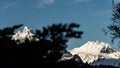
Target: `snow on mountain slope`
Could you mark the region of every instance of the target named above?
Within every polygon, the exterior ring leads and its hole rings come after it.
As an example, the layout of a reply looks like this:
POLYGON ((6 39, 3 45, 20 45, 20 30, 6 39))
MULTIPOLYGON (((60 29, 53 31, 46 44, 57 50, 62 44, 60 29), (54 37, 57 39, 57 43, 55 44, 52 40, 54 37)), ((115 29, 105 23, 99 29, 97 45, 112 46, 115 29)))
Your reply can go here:
POLYGON ((76 54, 80 56, 84 63, 87 63, 93 65, 107 65, 116 66, 120 66, 120 52, 115 49, 110 45, 107 43, 96 41, 97 42, 91 41, 93 42, 89 41, 87 43, 80 47, 76 48, 75 47, 72 51, 71 49, 70 51, 73 55, 76 54))
POLYGON ((22 43, 26 42, 25 41, 25 40, 34 41, 38 41, 39 39, 34 36, 36 35, 32 33, 30 29, 26 26, 25 26, 23 30, 24 31, 18 31, 14 36, 13 34, 12 40, 15 40, 17 44, 22 43))

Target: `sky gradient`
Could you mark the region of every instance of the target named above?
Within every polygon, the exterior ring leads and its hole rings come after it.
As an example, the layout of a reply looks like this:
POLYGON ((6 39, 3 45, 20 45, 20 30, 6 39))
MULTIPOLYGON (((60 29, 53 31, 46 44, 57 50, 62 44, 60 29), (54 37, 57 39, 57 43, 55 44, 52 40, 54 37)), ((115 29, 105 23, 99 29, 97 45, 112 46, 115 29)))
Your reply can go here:
POLYGON ((111 0, 0 0, 0 28, 5 28, 3 27, 11 26, 17 24, 23 24, 28 27, 33 29, 40 29, 44 26, 50 25, 54 23, 68 23, 75 22, 80 24, 81 26, 79 30, 81 30, 85 33, 82 35, 82 39, 73 39, 69 41, 68 45, 68 49, 71 49, 75 47, 80 47, 78 46, 82 45, 88 41, 94 41, 98 40, 111 44, 111 40, 109 36, 105 36, 103 32, 102 33, 102 29, 108 27, 106 26, 112 23, 111 18, 112 8, 112 4, 111 0))

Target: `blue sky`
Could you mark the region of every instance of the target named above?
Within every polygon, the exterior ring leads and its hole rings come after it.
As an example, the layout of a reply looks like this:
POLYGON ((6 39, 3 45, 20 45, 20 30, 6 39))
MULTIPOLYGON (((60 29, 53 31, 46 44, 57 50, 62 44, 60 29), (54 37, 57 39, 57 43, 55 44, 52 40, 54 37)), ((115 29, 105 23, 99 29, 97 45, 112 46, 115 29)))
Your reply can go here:
POLYGON ((103 32, 102 33, 102 28, 106 28, 107 26, 107 25, 111 24, 111 15, 112 7, 111 0, 0 0, 0 28, 5 28, 3 27, 11 26, 17 24, 21 24, 21 23, 33 29, 40 29, 44 26, 50 25, 54 23, 66 23, 75 22, 80 24, 81 26, 79 30, 82 30, 84 33, 82 37, 82 39, 72 39, 68 44, 68 49, 71 49, 75 47, 78 47, 83 44, 87 42, 88 41, 94 41, 98 40, 111 44, 110 41, 111 41, 109 36, 105 36, 103 32))

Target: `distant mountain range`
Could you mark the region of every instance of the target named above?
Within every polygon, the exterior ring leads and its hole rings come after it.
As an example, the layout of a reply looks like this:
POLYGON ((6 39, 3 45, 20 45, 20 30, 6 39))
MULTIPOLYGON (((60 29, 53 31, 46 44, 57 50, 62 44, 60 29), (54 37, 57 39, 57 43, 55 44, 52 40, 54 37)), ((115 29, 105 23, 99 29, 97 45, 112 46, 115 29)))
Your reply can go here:
MULTIPOLYGON (((107 43, 102 42, 98 41, 88 41, 88 42, 81 46, 77 48, 75 48, 69 51, 70 52, 66 51, 65 52, 65 53, 60 61, 63 60, 61 61, 72 59, 70 58, 76 57, 77 54, 80 58, 81 59, 76 59, 76 60, 80 60, 80 61, 82 60, 83 63, 87 63, 94 66, 104 65, 108 65, 118 67, 120 67, 120 52, 115 49, 110 45, 107 43)), ((36 37, 35 36, 35 35, 26 25, 23 30, 24 31, 18 31, 14 36, 13 34, 12 40, 15 40, 17 44, 23 43, 26 41, 24 40, 32 41, 36 41, 40 40, 36 37)))
POLYGON ((82 47, 75 48, 71 50, 70 49, 70 54, 71 52, 73 56, 75 54, 79 55, 79 56, 85 64, 86 63, 87 63, 94 66, 104 65, 108 65, 118 67, 120 67, 120 52, 115 49, 110 45, 107 43, 102 42, 98 41, 93 42, 95 41, 88 41, 88 42, 81 46, 82 47))

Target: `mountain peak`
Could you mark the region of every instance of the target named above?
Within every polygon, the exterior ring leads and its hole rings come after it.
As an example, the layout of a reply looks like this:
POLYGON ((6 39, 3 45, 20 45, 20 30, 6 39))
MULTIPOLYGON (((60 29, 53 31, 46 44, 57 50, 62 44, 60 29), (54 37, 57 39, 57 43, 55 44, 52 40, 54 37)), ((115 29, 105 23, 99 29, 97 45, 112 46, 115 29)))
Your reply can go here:
POLYGON ((38 41, 39 39, 34 36, 36 35, 32 33, 30 29, 30 27, 29 29, 26 25, 23 29, 23 31, 18 31, 14 36, 13 34, 12 40, 15 40, 17 44, 24 43, 26 41, 24 40, 33 41, 38 41))
MULTIPOLYGON (((84 52, 97 55, 101 53, 108 53, 116 51, 114 50, 116 49, 112 48, 112 46, 107 43, 101 42, 97 40, 98 41, 89 41, 82 46, 78 48, 80 49, 76 48, 74 48, 79 50, 83 52, 84 52), (111 51, 110 52, 110 50, 111 50, 111 51), (86 51, 87 51, 88 52, 86 52, 86 51)), ((73 50, 74 50, 74 49, 73 48, 73 50)))
POLYGON ((115 49, 109 44, 104 42, 96 41, 88 41, 88 42, 81 46, 77 48, 75 48, 69 51, 73 54, 71 55, 75 55, 76 54, 80 56, 84 63, 88 63, 92 65, 96 65, 94 64, 99 65, 113 65, 111 66, 118 65, 119 67, 120 60, 119 62, 120 56, 120 52, 115 49), (108 61, 113 61, 114 59, 116 61, 109 63, 111 62, 108 63, 104 63, 108 61), (92 63, 95 61, 96 61, 96 63, 92 63))
POLYGON ((23 30, 23 32, 29 32, 30 31, 30 27, 29 29, 26 25, 23 30))

